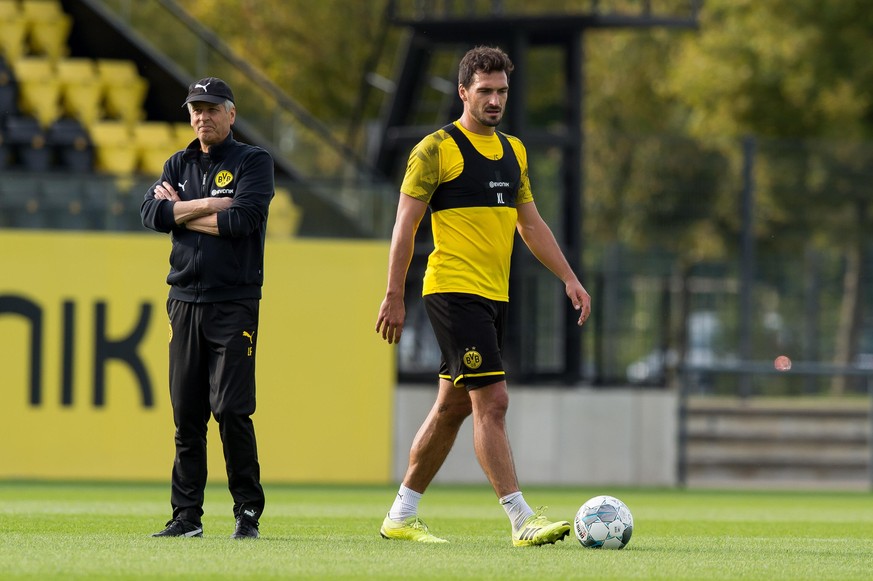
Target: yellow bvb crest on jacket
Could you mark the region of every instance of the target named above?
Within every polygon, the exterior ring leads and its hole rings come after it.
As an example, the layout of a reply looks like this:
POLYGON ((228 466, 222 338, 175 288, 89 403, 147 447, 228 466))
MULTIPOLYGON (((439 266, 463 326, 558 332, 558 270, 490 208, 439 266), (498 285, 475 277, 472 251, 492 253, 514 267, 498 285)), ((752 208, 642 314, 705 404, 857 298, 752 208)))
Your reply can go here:
POLYGON ((215 185, 220 188, 224 188, 232 182, 234 178, 233 174, 229 171, 225 170, 221 170, 216 176, 214 180, 215 185))

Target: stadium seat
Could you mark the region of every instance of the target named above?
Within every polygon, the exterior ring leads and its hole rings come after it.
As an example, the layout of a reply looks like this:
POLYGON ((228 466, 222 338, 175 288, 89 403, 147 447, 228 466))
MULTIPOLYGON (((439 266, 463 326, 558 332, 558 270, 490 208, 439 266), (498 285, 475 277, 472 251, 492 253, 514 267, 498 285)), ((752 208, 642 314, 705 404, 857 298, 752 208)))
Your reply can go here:
POLYGON ((170 124, 165 122, 153 121, 140 123, 134 126, 134 140, 136 144, 138 153, 138 168, 142 173, 159 177, 162 172, 165 160, 178 150, 174 133, 170 124))
POLYGON ((172 123, 172 126, 177 150, 184 150, 195 138, 195 134, 193 129, 189 123, 184 122, 172 123))
POLYGON ((95 169, 104 173, 120 175, 128 175, 135 172, 137 165, 137 149, 129 125, 123 121, 111 120, 102 120, 95 123, 88 131, 94 148, 95 160, 95 169))
POLYGON ((63 229, 85 229, 87 225, 87 217, 85 213, 83 194, 84 189, 82 180, 68 176, 44 176, 40 186, 40 194, 41 208, 48 226, 52 228, 63 229))
POLYGON ((61 86, 61 101, 63 109, 67 114, 76 118, 85 126, 90 126, 102 116, 101 100, 102 96, 102 88, 93 60, 86 58, 67 58, 59 60, 56 64, 57 73, 61 86))
POLYGON ((0 183, 0 200, 2 200, 2 212, 8 220, 9 226, 21 228, 40 228, 46 226, 46 220, 41 206, 40 183, 41 177, 34 175, 6 173, 0 183))
POLYGON ((99 230, 112 228, 115 224, 115 218, 113 212, 113 205, 115 198, 115 187, 112 179, 98 176, 90 176, 83 181, 83 210, 88 218, 90 228, 99 230))
POLYGON ((93 152, 87 130, 77 119, 65 117, 58 120, 49 127, 46 133, 46 140, 48 147, 52 150, 56 163, 61 168, 76 173, 92 172, 93 168, 93 152))
POLYGON ((143 106, 148 90, 148 82, 139 74, 134 61, 109 59, 97 59, 96 64, 99 77, 101 81, 105 110, 107 115, 112 118, 124 120, 131 124, 141 121, 145 117, 143 106))
POLYGON ((30 46, 34 53, 46 56, 56 61, 67 54, 69 34, 72 26, 72 20, 70 16, 63 12, 61 5, 55 0, 23 0, 21 7, 27 26, 27 36, 30 46))
POLYGON ((34 117, 23 115, 8 116, 4 122, 4 129, 5 141, 11 148, 15 162, 21 169, 33 172, 45 172, 51 167, 51 152, 47 146, 44 133, 38 121, 34 117))
MULTIPOLYGON (((109 227, 114 230, 125 230, 142 231, 143 228, 139 211, 145 190, 147 186, 141 186, 139 182, 130 176, 113 178, 107 186, 111 188, 109 192, 111 199, 109 211, 109 227)), ((150 186, 153 180, 148 180, 150 186)))
POLYGON ((11 167, 14 161, 13 158, 13 152, 11 147, 6 139, 5 132, 5 127, 0 123, 0 171, 4 171, 11 167))
POLYGON ((4 19, 17 16, 22 16, 23 12, 19 0, 0 0, 0 19, 4 19))
POLYGON ((58 0, 20 0, 20 8, 23 13, 30 18, 41 19, 49 19, 56 16, 65 14, 61 4, 58 0))
POLYGON ((56 69, 52 60, 46 57, 23 57, 12 63, 12 68, 18 83, 19 93, 19 107, 21 111, 32 115, 37 118, 42 127, 46 127, 60 116, 61 110, 59 105, 60 89, 60 82, 57 77, 56 69))
POLYGON ((17 114, 18 110, 17 100, 18 96, 17 84, 13 72, 5 59, 0 55, 0 119, 10 115, 17 114))
POLYGON ((27 22, 17 0, 0 0, 0 51, 8 62, 14 62, 23 56, 26 51, 27 22))

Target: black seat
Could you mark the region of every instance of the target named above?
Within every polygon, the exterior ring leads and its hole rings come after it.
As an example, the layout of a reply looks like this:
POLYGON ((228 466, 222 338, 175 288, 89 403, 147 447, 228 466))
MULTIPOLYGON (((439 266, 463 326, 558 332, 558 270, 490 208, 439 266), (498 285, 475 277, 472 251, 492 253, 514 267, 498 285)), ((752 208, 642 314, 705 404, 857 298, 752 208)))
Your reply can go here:
POLYGON ((0 58, 0 120, 10 115, 14 115, 18 114, 17 99, 18 95, 17 86, 13 72, 1 55, 0 58))
POLYGON ((47 223, 48 227, 56 229, 71 229, 80 230, 89 229, 89 217, 85 209, 82 178, 63 174, 43 176, 40 189, 41 199, 41 208, 47 223))
POLYGON ((14 75, 1 54, 0 56, 0 170, 8 169, 14 162, 12 148, 6 139, 5 130, 5 120, 9 115, 18 115, 17 100, 17 88, 14 75))
POLYGON ((10 146, 16 165, 23 170, 42 173, 49 170, 52 160, 51 151, 46 145, 45 136, 37 120, 33 117, 25 115, 12 115, 5 118, 4 131, 6 143, 10 146))
POLYGON ((42 228, 46 226, 46 216, 42 208, 41 183, 41 177, 32 173, 14 172, 5 172, 3 178, 0 182, 0 202, 2 206, 0 213, 4 214, 5 225, 15 228, 42 228))
POLYGON ((12 165, 13 161, 12 157, 13 155, 12 149, 7 140, 5 134, 5 126, 0 122, 0 170, 6 170, 12 165))
POLYGON ((68 171, 79 173, 91 172, 93 168, 93 149, 87 131, 77 119, 67 117, 63 117, 54 122, 48 129, 46 133, 46 141, 59 167, 68 171))

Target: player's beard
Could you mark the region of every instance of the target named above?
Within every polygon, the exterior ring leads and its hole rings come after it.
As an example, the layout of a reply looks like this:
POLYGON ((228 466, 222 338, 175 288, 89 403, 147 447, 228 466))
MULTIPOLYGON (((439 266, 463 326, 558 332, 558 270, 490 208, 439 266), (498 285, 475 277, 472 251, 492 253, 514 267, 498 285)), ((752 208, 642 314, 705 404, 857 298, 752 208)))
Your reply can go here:
POLYGON ((489 127, 497 127, 502 120, 503 114, 503 109, 500 109, 497 113, 496 117, 489 113, 487 110, 483 109, 481 114, 477 115, 475 118, 477 122, 484 126, 489 127))

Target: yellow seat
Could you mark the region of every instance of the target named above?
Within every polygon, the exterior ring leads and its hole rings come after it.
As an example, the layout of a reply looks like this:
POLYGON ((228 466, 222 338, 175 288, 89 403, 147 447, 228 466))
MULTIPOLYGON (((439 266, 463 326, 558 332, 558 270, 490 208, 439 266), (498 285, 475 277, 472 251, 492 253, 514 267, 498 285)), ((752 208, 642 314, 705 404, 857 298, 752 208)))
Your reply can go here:
POLYGON ((79 120, 83 126, 89 127, 102 118, 101 93, 99 84, 95 83, 91 84, 75 82, 62 85, 62 93, 61 100, 62 110, 70 116, 79 120))
POLYGON ((133 131, 138 153, 138 169, 143 173, 158 176, 162 173, 164 163, 177 149, 172 127, 168 122, 150 121, 135 125, 133 131))
POLYGON ((47 18, 53 16, 65 14, 59 0, 20 0, 19 4, 21 11, 31 18, 47 18))
POLYGON ((10 16, 21 15, 22 11, 19 0, 0 0, 0 19, 6 18, 10 16))
POLYGON ((22 12, 27 23, 27 32, 31 47, 35 53, 47 56, 55 60, 68 54, 68 39, 72 24, 72 18, 64 12, 60 4, 55 0, 23 0, 21 7, 22 12))
POLYGON ((0 0, 0 51, 7 62, 13 62, 21 58, 25 53, 27 29, 27 21, 20 9, 17 2, 10 0, 0 0))
POLYGON ((133 135, 130 126, 122 122, 115 120, 101 120, 93 125, 89 130, 93 142, 103 145, 116 146, 122 147, 132 143, 133 135))
POLYGON ((86 58, 67 58, 59 60, 56 64, 58 78, 61 84, 61 103, 64 111, 69 115, 79 120, 84 126, 89 127, 102 116, 102 88, 93 60, 86 58))
POLYGON ((190 123, 179 122, 171 124, 177 149, 180 150, 185 149, 196 137, 193 129, 190 123))
POLYGON ((23 57, 12 63, 12 68, 19 85, 19 108, 37 119, 44 128, 61 116, 61 109, 59 105, 60 91, 60 84, 53 61, 46 57, 23 57))
POLYGON ((115 80, 121 81, 139 77, 138 69, 133 61, 124 59, 96 59, 96 65, 98 76, 108 82, 115 80))
POLYGON ((148 90, 148 82, 140 76, 134 62, 129 60, 100 59, 96 60, 98 75, 101 81, 105 110, 108 116, 126 121, 131 125, 145 118, 143 106, 148 90))
POLYGON ((94 147, 95 159, 95 168, 100 172, 118 175, 128 175, 134 173, 137 167, 137 150, 130 126, 123 121, 111 120, 102 120, 94 123, 89 129, 89 134, 94 147))

